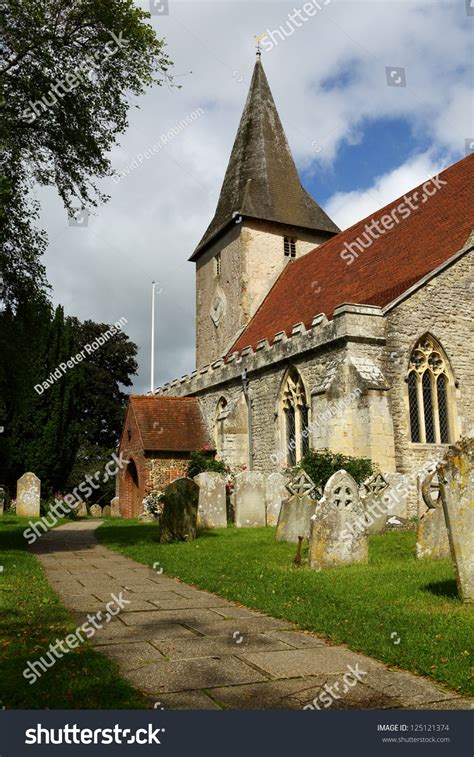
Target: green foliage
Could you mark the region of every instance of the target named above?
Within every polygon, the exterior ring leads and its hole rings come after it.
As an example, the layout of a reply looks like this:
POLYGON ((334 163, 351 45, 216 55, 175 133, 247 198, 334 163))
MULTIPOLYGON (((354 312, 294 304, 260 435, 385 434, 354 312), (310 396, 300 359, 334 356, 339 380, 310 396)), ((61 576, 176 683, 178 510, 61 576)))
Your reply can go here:
MULTIPOLYGON (((66 493, 83 481, 86 475, 102 471, 117 445, 121 428, 126 397, 121 387, 131 385, 130 375, 136 372, 136 347, 121 330, 84 359, 63 372, 43 392, 40 384, 57 371, 59 364, 67 362, 100 334, 108 330, 107 324, 81 323, 76 318, 65 318, 61 306, 54 312, 45 297, 41 296, 27 301, 20 300, 15 314, 9 309, 0 316, 0 423, 6 429, 0 436, 0 480, 14 493, 16 480, 27 470, 32 470, 41 479, 43 496, 47 497, 59 492, 66 493)), ((95 501, 109 502, 114 495, 114 480, 110 477, 100 476, 100 488, 95 491, 95 501)))
POLYGON ((310 450, 300 462, 299 465, 310 477, 318 487, 323 488, 326 483, 333 474, 341 469, 346 470, 355 480, 359 484, 369 477, 375 470, 374 464, 368 458, 357 458, 344 455, 340 453, 335 453, 328 450, 310 450))
POLYGON ((98 190, 97 180, 112 174, 110 155, 118 137, 128 126, 129 95, 141 96, 148 86, 170 80, 168 73, 171 63, 165 51, 165 44, 147 21, 151 15, 136 6, 131 0, 6 0, 1 4, 0 17, 2 40, 0 55, 1 93, 1 118, 0 197, 3 208, 0 217, 3 246, 0 252, 0 272, 4 277, 7 301, 16 302, 21 293, 41 290, 45 285, 44 270, 38 260, 47 243, 44 233, 34 228, 41 208, 31 192, 35 184, 56 187, 67 212, 84 207, 92 208, 109 198, 98 190))
POLYGON ((225 473, 227 472, 226 464, 222 461, 218 460, 203 452, 191 452, 190 459, 188 466, 187 475, 190 479, 202 472, 209 471, 225 473))
POLYGON ((29 518, 2 516, 0 527, 0 551, 2 555, 0 633, 0 679, 2 683, 1 705, 8 709, 147 709, 150 703, 124 679, 120 676, 117 667, 110 659, 94 650, 90 641, 86 641, 49 669, 32 686, 22 675, 27 663, 47 654, 49 647, 75 630, 77 621, 73 619, 49 584, 38 560, 28 549, 23 533, 28 524, 29 518))

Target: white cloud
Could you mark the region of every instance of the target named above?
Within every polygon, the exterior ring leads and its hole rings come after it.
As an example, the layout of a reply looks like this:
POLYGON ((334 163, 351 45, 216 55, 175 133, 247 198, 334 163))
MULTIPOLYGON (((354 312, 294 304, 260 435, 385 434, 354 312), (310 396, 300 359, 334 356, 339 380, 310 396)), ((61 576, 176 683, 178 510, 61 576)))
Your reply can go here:
MULTIPOLYGON (((159 139, 160 135, 200 106, 205 113, 157 154, 116 185, 108 180, 105 188, 112 198, 84 228, 69 228, 63 208, 53 191, 42 192, 43 221, 51 240, 45 259, 56 302, 63 302, 69 314, 110 323, 125 315, 129 336, 139 344, 140 375, 135 390, 148 390, 150 337, 149 332, 151 280, 160 280, 164 292, 157 297, 157 384, 194 369, 194 265, 186 262, 211 219, 254 66, 254 36, 282 24, 295 6, 293 2, 185 2, 170 0, 170 16, 154 16, 151 23, 166 40, 182 90, 155 87, 140 100, 140 109, 130 111, 130 126, 112 155, 114 169, 121 169, 159 139)), ((383 117, 404 118, 431 142, 431 150, 375 181, 372 188, 358 193, 354 176, 354 193, 334 195, 328 209, 342 226, 368 214, 426 178, 438 169, 439 155, 449 163, 461 156, 465 138, 473 135, 468 96, 469 81, 468 54, 470 28, 463 3, 399 2, 344 2, 335 0, 262 58, 291 145, 300 167, 317 170, 321 160, 330 166, 342 143, 359 139, 367 121, 383 117), (393 88, 386 85, 385 66, 402 66, 406 68, 407 88, 393 88), (323 148, 315 155, 314 140, 323 148), (332 79, 333 87, 322 85, 332 79)))

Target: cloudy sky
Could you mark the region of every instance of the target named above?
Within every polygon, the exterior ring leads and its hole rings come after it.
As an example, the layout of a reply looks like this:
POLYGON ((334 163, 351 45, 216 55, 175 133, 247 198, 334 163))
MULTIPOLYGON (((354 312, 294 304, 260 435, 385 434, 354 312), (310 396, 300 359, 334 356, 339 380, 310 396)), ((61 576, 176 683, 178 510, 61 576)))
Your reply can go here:
MULTIPOLYGON (((43 223, 51 240, 45 261, 55 304, 62 303, 67 313, 109 324, 126 317, 126 331, 139 347, 139 372, 133 389, 138 392, 149 390, 151 281, 159 281, 156 298, 156 387, 194 369, 194 264, 186 262, 212 217, 255 62, 255 38, 283 27, 289 35, 271 47, 267 36, 262 61, 305 187, 343 229, 368 215, 466 154, 466 141, 474 137, 472 94, 474 9, 468 9, 470 0, 367 0, 319 0, 321 11, 288 27, 288 14, 306 2, 221 0, 203 1, 155 0, 151 22, 160 37, 165 37, 179 88, 157 87, 132 104, 140 106, 130 113, 130 127, 110 157, 119 177, 129 167, 125 179, 103 182, 112 199, 89 218, 87 227, 72 227, 53 189, 42 193, 43 223), (204 112, 150 158, 130 169, 130 165, 174 126, 200 108, 204 112), (404 68, 387 75, 387 68, 404 68)), ((149 1, 136 4, 149 10, 149 1)))

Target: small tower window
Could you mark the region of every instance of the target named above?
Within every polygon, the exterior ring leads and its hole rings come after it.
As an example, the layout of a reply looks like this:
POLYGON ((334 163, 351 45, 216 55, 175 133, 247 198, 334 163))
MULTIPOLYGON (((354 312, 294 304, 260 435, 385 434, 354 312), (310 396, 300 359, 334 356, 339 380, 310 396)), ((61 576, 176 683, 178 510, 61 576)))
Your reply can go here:
POLYGON ((284 256, 291 258, 296 258, 296 239, 294 238, 284 237, 284 256))
POLYGON ((219 253, 215 256, 214 260, 215 274, 219 278, 221 274, 221 254, 219 253))

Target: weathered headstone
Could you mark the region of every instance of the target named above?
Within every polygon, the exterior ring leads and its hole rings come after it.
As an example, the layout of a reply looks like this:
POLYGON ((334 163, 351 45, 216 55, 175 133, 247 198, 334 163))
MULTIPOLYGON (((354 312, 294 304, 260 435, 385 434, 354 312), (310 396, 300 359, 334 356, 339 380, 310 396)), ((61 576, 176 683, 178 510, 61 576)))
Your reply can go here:
POLYGON ((111 513, 113 517, 120 517, 119 497, 115 496, 111 501, 110 503, 111 509, 111 513))
POLYGON ((5 507, 6 493, 3 487, 0 487, 0 515, 2 515, 5 507))
POLYGON ((363 483, 361 495, 361 503, 365 512, 367 527, 367 532, 371 534, 380 533, 384 530, 387 518, 387 514, 390 510, 382 498, 388 487, 388 482, 381 473, 376 473, 363 483))
POLYGON ((33 472, 26 472, 17 482, 16 514, 19 516, 32 517, 39 517, 40 513, 40 501, 41 483, 39 478, 33 472))
POLYGON ((300 496, 294 495, 284 501, 281 507, 275 537, 277 541, 283 541, 297 544, 299 535, 305 539, 309 539, 312 522, 312 517, 315 512, 316 502, 307 495, 300 496))
POLYGON ((88 516, 88 512, 86 503, 82 501, 81 501, 76 504, 78 505, 73 508, 73 509, 77 517, 86 517, 88 516))
POLYGON ((418 511, 419 515, 417 530, 416 557, 420 559, 427 557, 434 559, 449 559, 451 555, 445 517, 442 505, 439 480, 437 470, 427 476, 421 483, 421 489, 419 493, 418 511))
POLYGON ((474 438, 462 442, 448 453, 445 460, 437 466, 441 489, 441 499, 447 527, 452 559, 455 566, 458 591, 463 602, 474 602, 474 438))
POLYGON ((208 471, 195 475, 194 480, 199 485, 199 499, 197 521, 198 528, 225 528, 227 524, 226 491, 226 479, 225 475, 221 473, 208 471))
POLYGON ((240 528, 245 527, 256 527, 265 526, 266 517, 265 506, 264 478, 262 473, 251 471, 244 471, 236 476, 235 481, 235 525, 240 528))
POLYGON ((102 516, 105 517, 110 517, 111 515, 111 508, 109 505, 105 505, 102 510, 102 516))
POLYGON ((316 486, 307 473, 301 470, 286 483, 286 490, 291 496, 284 501, 281 507, 275 536, 276 540, 294 543, 298 543, 298 537, 309 539, 316 502, 310 495, 316 493, 316 486))
POLYGON ((309 562, 312 569, 319 570, 325 567, 342 565, 360 562, 368 562, 368 539, 365 523, 364 507, 360 500, 358 486, 352 477, 345 470, 340 470, 331 476, 325 486, 322 499, 317 503, 312 523, 309 547, 309 562))
POLYGON ((176 541, 189 541, 196 538, 198 504, 199 496, 199 487, 191 478, 178 478, 166 487, 164 495, 164 507, 160 522, 160 542, 165 543, 176 541))
POLYGON ((102 517, 102 509, 99 504, 94 504, 89 507, 89 512, 90 516, 94 518, 98 518, 102 517))
POLYGON ((286 488, 287 478, 282 473, 274 472, 267 477, 265 484, 266 521, 266 526, 276 526, 278 522, 281 507, 284 500, 288 498, 288 492, 286 488))

